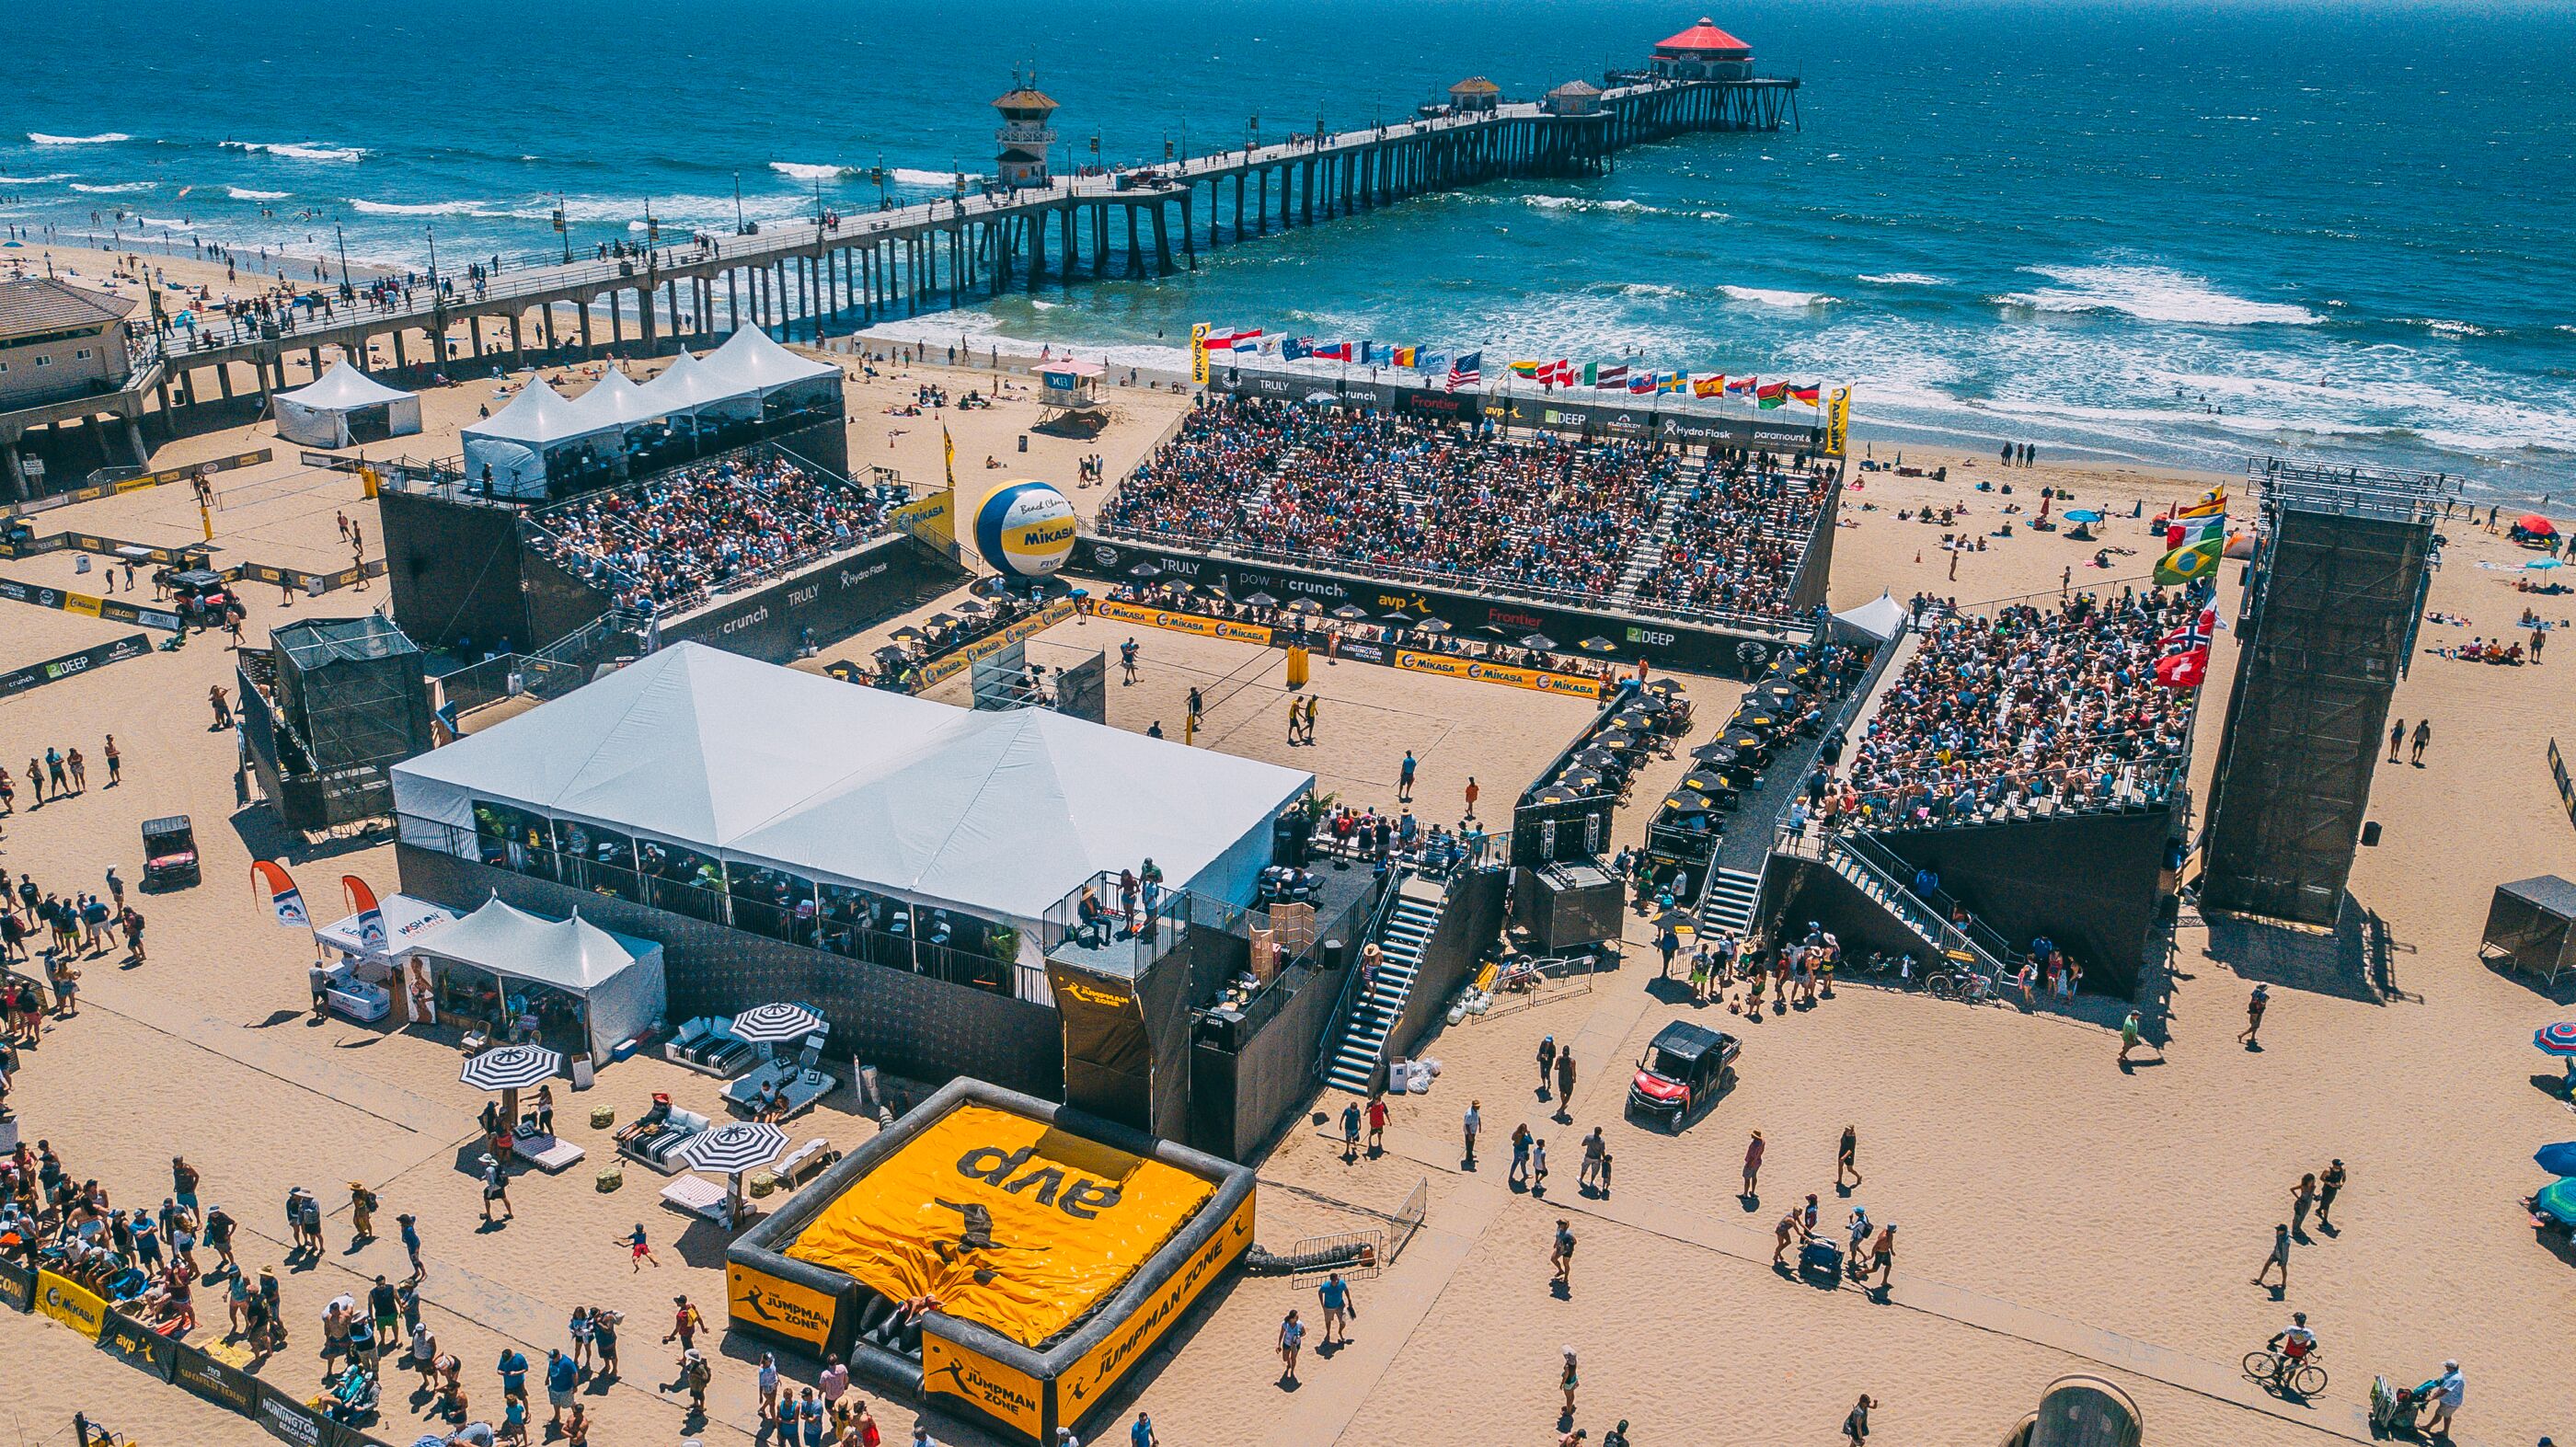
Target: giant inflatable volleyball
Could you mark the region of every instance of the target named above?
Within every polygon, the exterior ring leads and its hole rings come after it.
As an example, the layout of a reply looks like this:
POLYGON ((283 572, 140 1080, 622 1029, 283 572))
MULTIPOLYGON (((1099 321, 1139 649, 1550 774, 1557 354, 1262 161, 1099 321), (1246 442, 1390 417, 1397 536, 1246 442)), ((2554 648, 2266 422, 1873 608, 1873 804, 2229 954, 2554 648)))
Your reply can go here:
POLYGON ((1063 494, 1043 481, 1017 480, 1002 484, 983 501, 974 514, 974 536, 982 558, 1001 575, 1033 580, 1054 573, 1071 554, 1077 533, 1073 505, 1063 494))

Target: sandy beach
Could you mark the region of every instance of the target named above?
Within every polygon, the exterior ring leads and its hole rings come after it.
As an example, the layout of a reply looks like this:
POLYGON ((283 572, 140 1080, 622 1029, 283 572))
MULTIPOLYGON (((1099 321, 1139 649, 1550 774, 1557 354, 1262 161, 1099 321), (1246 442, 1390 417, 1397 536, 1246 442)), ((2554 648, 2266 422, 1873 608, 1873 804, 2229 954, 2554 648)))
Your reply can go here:
MULTIPOLYGON (((2576 1127, 2529 1035, 2571 1001, 2480 963, 2477 937, 2494 884, 2576 865, 2542 750, 2571 703, 2570 664, 2500 669, 2418 653, 2392 713, 2435 729, 2422 767, 2382 766, 2352 890, 2394 939, 2394 994, 2382 996, 2319 949, 2186 910, 2150 1012, 2157 1063, 2118 1069, 2115 1001, 2066 1010, 1962 1005, 1849 980, 1818 1008, 1751 1024, 1659 989, 1647 927, 1631 914, 1626 966, 1538 1006, 1445 1029, 1421 1048, 1445 1067, 1432 1093, 1398 1100, 1385 1156, 1345 1162, 1336 1141, 1296 1124, 1259 1165, 1264 1245, 1345 1229, 1427 1187, 1428 1226, 1383 1276, 1359 1283, 1354 1338, 1282 1387, 1272 1343, 1282 1313, 1316 1299, 1278 1279, 1232 1278, 1134 1375, 1095 1436, 1150 1410, 1165 1444, 1550 1442, 1627 1420, 1638 1442, 1828 1442, 1857 1394, 1878 1398, 1873 1445, 1995 1442, 2058 1376, 2096 1373, 2132 1394, 2158 1447, 2367 1440, 2360 1405, 2373 1373, 2412 1385, 2456 1355, 2471 1383, 2455 1441, 2503 1446, 2565 1429, 2571 1262, 2536 1239, 2516 1201, 2545 1181, 2529 1154, 2576 1127), (1665 1021, 1689 1015, 1747 1036, 1740 1087, 1678 1137, 1622 1120, 1628 1066, 1665 1021), (1813 1190, 1833 1225, 1857 1202, 1903 1238, 1887 1299, 1784 1280, 1770 1269, 1771 1222, 1813 1190), (2352 1172, 2334 1224, 2297 1248, 2287 1299, 2248 1285, 2299 1174, 2340 1156, 2352 1172), (2270 1397, 2236 1368, 2297 1309, 2319 1329, 2333 1386, 2306 1404, 2270 1397), (1508 1187, 1495 1150, 1526 1119, 1562 1163, 1545 1200, 1508 1187), (1584 1068, 1571 1102, 1532 1094, 1532 1051, 1551 1034, 1584 1068), (1615 1188, 1578 1194, 1576 1141, 1598 1124, 1615 1143, 1615 1188), (1582 1242, 1569 1293, 1550 1292, 1547 1241, 1562 1216, 1582 1242), (2255 980, 2274 998, 2259 1053, 2234 1043, 2255 980), (1560 1424, 1556 1374, 1564 1346, 1582 1357, 1579 1409, 1560 1424), (1833 1194, 1834 1142, 1856 1127, 1862 1186, 1833 1194), (1735 1195, 1750 1131, 1770 1146, 1758 1202, 1735 1195), (1459 1116, 1481 1100, 1489 1154, 1462 1169, 1459 1116)), ((209 637, 0 700, 0 764, 116 734, 124 778, 0 818, 0 867, 66 893, 139 874, 139 822, 189 812, 206 859, 202 886, 137 900, 150 922, 148 963, 86 960, 78 1016, 51 1025, 11 1083, 20 1127, 125 1206, 158 1204, 180 1153, 244 1227, 244 1266, 285 1264, 280 1203, 296 1184, 323 1196, 329 1250, 280 1272, 291 1343, 256 1369, 288 1390, 315 1389, 323 1303, 405 1269, 398 1243, 349 1240, 349 1182, 420 1219, 428 1319, 463 1365, 475 1416, 498 1415, 497 1356, 513 1345, 541 1364, 580 1304, 624 1311, 625 1375, 583 1387, 602 1447, 758 1442, 753 1346, 723 1341, 706 1424, 686 1427, 665 1332, 678 1293, 721 1315, 723 1232, 660 1207, 652 1173, 630 1164, 621 1192, 594 1191, 590 1171, 614 1154, 590 1107, 631 1120, 655 1090, 710 1110, 715 1082, 640 1056, 562 1100, 564 1135, 592 1156, 568 1174, 514 1179, 515 1221, 482 1230, 471 1167, 479 1105, 447 1044, 307 1014, 308 944, 243 887, 249 861, 287 849, 266 812, 234 807, 231 734, 210 729, 206 689, 232 683, 230 653, 209 637), (617 1238, 642 1221, 661 1263, 635 1272, 617 1238)), ((1149 633, 1136 685, 1110 684, 1110 723, 1176 735, 1187 688, 1212 696, 1205 746, 1309 769, 1346 801, 1388 807, 1402 753, 1421 757, 1417 812, 1448 822, 1472 773, 1496 813, 1589 717, 1582 704, 1468 681, 1318 666, 1324 722, 1315 748, 1283 744, 1281 655, 1227 642, 1149 633)), ((1907 466, 1949 466, 1946 481, 1856 472, 1834 543, 1833 605, 1928 591, 1967 606, 2144 583, 2156 545, 2133 517, 2213 479, 2080 461, 2026 469, 1908 444, 1907 466), (2028 528, 2047 485, 2109 515, 2094 544, 2028 528), (1944 532, 1985 538, 1984 551, 1945 551, 1944 532), (1948 526, 1899 517, 1961 507, 1948 526)), ((1123 474, 1186 404, 1163 388, 1113 388, 1109 430, 1088 444, 1028 433, 1035 405, 1015 376, 990 411, 893 416, 924 385, 992 388, 993 372, 846 358, 852 459, 936 485, 944 420, 963 473, 1051 478, 1089 515, 1107 490, 1072 486, 1079 456, 1123 474)), ((74 1409, 144 1442, 255 1443, 262 1431, 87 1347, 46 1319, 0 1311, 0 1433, 59 1442, 74 1409)), ((265 421, 163 448, 158 466, 274 446, 275 462, 218 478, 218 559, 345 563, 338 514, 379 532, 352 476, 302 468, 265 421)), ((2432 587, 2428 646, 2508 633, 2526 605, 2563 619, 2576 601, 2514 591, 2519 548, 2457 520, 2432 587)), ((149 543, 198 537, 195 505, 175 486, 50 511, 41 521, 149 543)), ((0 665, 52 656, 131 629, 1 601, 0 665)), ((338 916, 339 874, 395 886, 389 844, 289 856, 319 919, 338 916)), ((525 373, 426 392, 423 434, 392 449, 433 458, 525 373)), ((988 1442, 981 1428, 869 1394, 887 1441, 988 1442)), ((362 613, 381 591, 285 601, 252 587, 248 641, 283 619, 362 613)), ((2204 799, 2237 648, 2219 633, 2191 777, 2204 799)), ((847 1149, 874 1131, 844 1089, 790 1130, 847 1149)), ((402 1443, 423 1429, 414 1376, 390 1374, 380 1437, 402 1443)), ((6 578, 86 588, 68 553, 0 564, 6 578)), ((1680 764, 1664 760, 1642 779, 1615 837, 1629 843, 1680 764)), ((1045 646, 1112 652, 1124 629, 1098 620, 1051 629, 1045 646)), ((1702 736, 1724 718, 1740 684, 1690 678, 1702 736)), ((197 1342, 224 1337, 221 1289, 199 1290, 197 1342)), ((824 652, 858 657, 901 618, 824 652)), ((2232 620, 2241 569, 2227 568, 2218 610, 2232 620)))

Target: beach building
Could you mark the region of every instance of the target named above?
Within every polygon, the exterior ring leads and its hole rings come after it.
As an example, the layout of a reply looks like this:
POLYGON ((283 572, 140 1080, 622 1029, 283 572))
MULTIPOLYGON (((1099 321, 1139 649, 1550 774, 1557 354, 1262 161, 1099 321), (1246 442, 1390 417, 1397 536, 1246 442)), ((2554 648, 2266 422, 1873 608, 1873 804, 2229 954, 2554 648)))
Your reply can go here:
POLYGON ((1483 76, 1474 76, 1462 80, 1451 86, 1448 91, 1452 112, 1460 114, 1495 112, 1501 104, 1501 90, 1496 83, 1483 76))
POLYGON ((1581 117, 1602 115, 1602 89, 1576 79, 1548 91, 1544 103, 1545 110, 1551 115, 1559 117, 1581 117))
POLYGON ((1652 71, 1658 77, 1681 80, 1746 81, 1753 79, 1753 54, 1750 45, 1715 25, 1709 17, 1701 17, 1693 26, 1659 42, 1652 51, 1652 71))
POLYGON ((140 399, 130 386, 136 369, 128 346, 126 319, 137 304, 134 300, 71 285, 48 276, 0 281, 0 447, 11 497, 25 499, 45 472, 21 451, 27 433, 41 428, 49 435, 102 413, 120 416, 137 464, 149 459, 134 419, 140 399))
POLYGON ((1139 981, 1200 923, 1250 904, 1273 854, 1276 820, 1312 790, 1312 775, 1123 732, 1040 709, 975 712, 766 664, 697 644, 680 644, 393 770, 405 891, 461 909, 493 897, 553 919, 571 915, 666 946, 673 1017, 731 1014, 776 999, 809 1001, 833 1026, 836 1045, 903 1075, 934 1080, 975 1073, 1055 1098, 1064 1095, 1063 1033, 1049 966, 1073 956, 1091 973, 1139 981), (1167 884, 1155 900, 1122 899, 1119 878, 1151 863, 1167 884), (1099 924, 1099 915, 1135 903, 1146 926, 1123 934, 1099 924))
POLYGON ((1057 135, 1050 121, 1059 104, 1036 88, 1033 76, 1027 84, 1019 84, 1015 76, 1014 88, 992 102, 1004 121, 995 134, 1000 148, 996 162, 996 175, 1004 190, 1045 189, 1052 185, 1048 157, 1057 135))

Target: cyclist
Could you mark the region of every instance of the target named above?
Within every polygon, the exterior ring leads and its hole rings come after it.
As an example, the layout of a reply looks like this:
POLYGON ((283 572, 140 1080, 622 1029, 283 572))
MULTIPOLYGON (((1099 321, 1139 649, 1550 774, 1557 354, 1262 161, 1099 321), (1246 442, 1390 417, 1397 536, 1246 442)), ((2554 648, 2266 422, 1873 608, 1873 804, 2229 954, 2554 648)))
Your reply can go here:
POLYGON ((2266 1347, 2276 1354, 2272 1380, 2274 1387, 2285 1387, 2290 1374, 2318 1348, 2318 1338, 2308 1327, 2305 1313, 2298 1312, 2293 1315, 2293 1324, 2270 1339, 2266 1347))

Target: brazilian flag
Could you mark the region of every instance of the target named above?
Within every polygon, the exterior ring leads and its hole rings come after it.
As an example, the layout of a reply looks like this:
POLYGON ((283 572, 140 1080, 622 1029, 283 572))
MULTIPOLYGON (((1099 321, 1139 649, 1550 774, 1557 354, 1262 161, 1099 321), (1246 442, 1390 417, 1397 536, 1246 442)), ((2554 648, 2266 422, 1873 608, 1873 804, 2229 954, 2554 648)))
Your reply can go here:
POLYGON ((2226 541, 2223 534, 2196 542, 2168 553, 2155 565, 2153 579, 2157 585, 2174 586, 2191 583, 2214 575, 2223 557, 2226 541))

